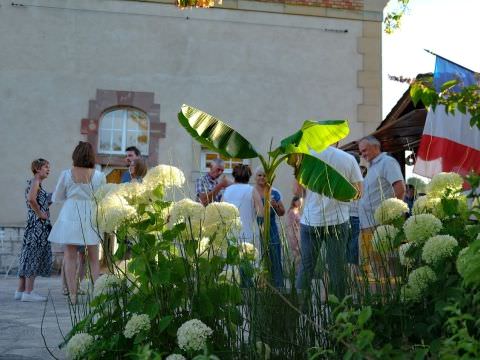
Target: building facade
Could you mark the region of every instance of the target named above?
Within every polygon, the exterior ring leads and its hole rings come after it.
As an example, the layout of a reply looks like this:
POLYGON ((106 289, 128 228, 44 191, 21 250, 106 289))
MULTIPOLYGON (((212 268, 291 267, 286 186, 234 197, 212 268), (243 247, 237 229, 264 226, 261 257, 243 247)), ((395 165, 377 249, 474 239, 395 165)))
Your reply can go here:
MULTIPOLYGON (((305 119, 346 119, 350 121, 351 135, 346 141, 371 132, 381 120, 381 47, 382 13, 387 0, 304 0, 276 1, 224 0, 223 4, 209 9, 179 9, 169 1, 30 0, 0 1, 0 123, 0 146, 4 164, 0 179, 0 272, 14 265, 20 244, 26 216, 24 190, 31 160, 41 157, 51 160, 51 176, 45 181, 45 188, 52 192, 61 170, 70 167, 72 150, 79 140, 89 140, 98 151, 98 163, 114 182, 124 165, 123 154, 126 146, 138 145, 151 166, 160 163, 172 164, 182 169, 188 180, 184 195, 193 195, 193 183, 215 155, 201 148, 177 123, 177 113, 183 103, 197 107, 227 122, 253 143, 257 149, 266 153, 272 140, 275 144, 298 129, 305 119)), ((276 186, 283 191, 285 204, 290 201, 292 174, 287 165, 279 170, 276 186)), ((241 159, 228 161, 229 167, 241 159)), ((59 210, 53 206, 53 219, 59 210)))

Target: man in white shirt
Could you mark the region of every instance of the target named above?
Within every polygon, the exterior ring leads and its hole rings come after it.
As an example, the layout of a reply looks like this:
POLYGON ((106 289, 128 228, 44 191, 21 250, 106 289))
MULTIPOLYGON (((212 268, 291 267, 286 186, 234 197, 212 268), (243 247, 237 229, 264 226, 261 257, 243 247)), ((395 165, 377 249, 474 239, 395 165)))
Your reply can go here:
MULTIPOLYGON (((296 287, 300 289, 309 288, 323 241, 325 242, 326 254, 325 262, 328 268, 328 277, 327 281, 329 292, 341 298, 345 295, 346 284, 348 269, 346 262, 347 243, 350 235, 349 216, 349 203, 339 201, 303 188, 296 182, 296 195, 305 195, 305 204, 302 216, 300 221, 301 259, 300 269, 296 281, 296 287)), ((320 153, 312 152, 313 155, 330 165, 340 173, 361 192, 363 178, 358 164, 353 156, 337 148, 331 146, 320 153)))

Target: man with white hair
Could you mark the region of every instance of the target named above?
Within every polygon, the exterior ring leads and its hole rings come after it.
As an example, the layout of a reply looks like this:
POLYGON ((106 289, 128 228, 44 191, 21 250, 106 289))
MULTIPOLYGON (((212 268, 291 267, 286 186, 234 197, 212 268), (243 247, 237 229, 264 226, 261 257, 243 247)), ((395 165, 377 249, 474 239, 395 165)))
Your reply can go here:
POLYGON ((378 139, 373 136, 368 136, 358 141, 360 155, 369 163, 368 171, 363 183, 364 187, 362 196, 359 202, 359 213, 361 233, 361 257, 371 261, 376 261, 372 255, 372 247, 371 243, 374 230, 377 224, 374 218, 374 212, 385 199, 397 197, 396 198, 403 200, 405 193, 405 182, 398 162, 392 157, 381 151, 381 145, 378 139))
POLYGON ((217 158, 211 161, 209 165, 210 169, 208 173, 201 177, 197 179, 195 188, 196 192, 197 201, 201 203, 205 206, 212 202, 217 202, 221 201, 222 191, 231 184, 226 177, 220 178, 224 171, 224 160, 217 158))

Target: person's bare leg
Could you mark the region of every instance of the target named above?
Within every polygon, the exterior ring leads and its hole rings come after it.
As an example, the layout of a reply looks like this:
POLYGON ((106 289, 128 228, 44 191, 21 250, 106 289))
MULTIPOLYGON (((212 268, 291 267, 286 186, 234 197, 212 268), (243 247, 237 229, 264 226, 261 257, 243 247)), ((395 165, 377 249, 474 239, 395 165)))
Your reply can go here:
POLYGON ((65 259, 63 258, 62 260, 61 273, 60 273, 62 281, 62 290, 64 295, 68 295, 68 288, 66 280, 65 269, 65 259))
POLYGON ((82 251, 79 251, 78 254, 78 260, 77 275, 78 283, 81 283, 85 276, 85 263, 86 259, 85 252, 86 250, 82 251))
POLYGON ((25 277, 21 276, 20 278, 19 276, 19 282, 17 290, 19 292, 24 292, 25 290, 25 277))
POLYGON ((88 263, 89 271, 93 282, 95 282, 99 275, 100 270, 99 257, 98 245, 88 245, 87 247, 88 263))
POLYGON ((76 275, 77 261, 77 245, 66 245, 64 253, 64 272, 68 289, 72 303, 76 303, 77 289, 76 275))
POLYGON ((35 278, 35 276, 30 276, 32 277, 26 277, 25 280, 25 292, 27 293, 31 293, 33 290, 35 278))

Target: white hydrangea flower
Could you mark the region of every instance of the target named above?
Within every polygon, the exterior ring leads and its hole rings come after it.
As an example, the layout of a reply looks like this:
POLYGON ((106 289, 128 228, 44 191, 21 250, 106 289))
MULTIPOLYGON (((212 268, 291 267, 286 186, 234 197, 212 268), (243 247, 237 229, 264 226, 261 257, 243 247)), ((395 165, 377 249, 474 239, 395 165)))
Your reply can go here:
POLYGON ((240 272, 237 266, 229 266, 219 274, 219 282, 224 282, 234 284, 240 284, 241 279, 240 276, 240 272))
POLYGON ((103 199, 98 203, 96 211, 92 211, 93 220, 93 224, 96 224, 101 232, 112 232, 125 222, 134 218, 136 214, 135 208, 128 204, 127 200, 121 196, 111 192, 103 199))
POLYGON ((429 286, 437 280, 437 277, 434 271, 428 266, 423 266, 412 271, 408 277, 408 281, 407 288, 405 296, 410 300, 416 301, 420 300, 425 293, 429 286))
POLYGON ((95 281, 94 286, 93 297, 96 297, 102 294, 108 294, 115 290, 115 288, 121 287, 122 279, 114 275, 110 274, 105 274, 101 276, 95 281))
POLYGON ((124 332, 123 332, 125 337, 128 338, 132 338, 137 334, 142 331, 146 331, 150 330, 151 325, 150 324, 150 319, 148 315, 144 314, 133 314, 132 316, 125 326, 124 332))
POLYGON ((186 222, 189 217, 192 224, 198 222, 203 221, 204 215, 204 209, 203 205, 188 198, 185 198, 177 202, 173 203, 170 209, 170 221, 175 224, 177 223, 186 222))
POLYGON ((404 232, 407 240, 415 242, 419 244, 423 244, 427 239, 439 233, 443 226, 441 221, 432 214, 420 214, 409 217, 403 226, 404 232))
POLYGON ((434 265, 452 256, 458 244, 457 240, 453 237, 449 235, 436 235, 427 240, 427 241, 423 247, 422 254, 422 258, 427 264, 434 265))
POLYGON ((224 238, 231 237, 237 237, 242 227, 242 223, 240 218, 238 209, 235 205, 224 202, 213 202, 206 207, 205 212, 204 233, 205 235, 215 239, 217 246, 222 244, 218 244, 219 241, 226 243, 224 238))
POLYGON ((427 186, 427 193, 430 195, 434 195, 440 197, 448 191, 446 190, 450 190, 453 192, 460 191, 463 187, 463 178, 459 174, 451 172, 447 173, 445 172, 441 172, 433 177, 431 181, 427 186))
POLYGON ((211 248, 210 239, 207 237, 203 237, 199 242, 198 246, 197 253, 198 256, 208 258, 212 255, 210 250, 211 248))
POLYGON ((185 182, 185 177, 182 171, 175 167, 161 164, 148 170, 142 182, 148 190, 152 191, 160 185, 161 185, 165 188, 177 187, 181 187, 185 182))
POLYGON ((383 201, 380 205, 375 211, 374 216, 375 221, 379 224, 390 224, 397 219, 403 217, 409 211, 408 206, 405 202, 396 198, 390 198, 383 201))
POLYGON ((173 202, 170 212, 170 224, 177 224, 185 221, 187 227, 187 231, 190 231, 190 225, 192 226, 192 230, 194 233, 194 235, 199 235, 202 222, 203 222, 205 211, 203 205, 190 199, 186 198, 174 203, 173 202))
POLYGON ((111 192, 116 190, 119 186, 119 184, 111 183, 106 183, 97 189, 94 194, 94 200, 97 204, 98 203, 105 198, 105 196, 111 192))
POLYGON ((427 196, 426 195, 420 197, 414 202, 412 210, 413 215, 416 215, 428 213, 433 213, 433 209, 441 202, 441 199, 439 198, 427 196))
POLYGON ((241 257, 252 261, 256 260, 258 257, 258 251, 254 245, 252 243, 244 242, 239 245, 239 252, 241 257))
POLYGON ((222 224, 230 225, 234 221, 240 216, 238 208, 234 205, 227 202, 211 202, 205 209, 205 226, 215 225, 219 226, 222 224))
POLYGON ((93 342, 94 338, 90 335, 86 333, 77 333, 70 339, 66 347, 66 354, 68 359, 83 359, 86 352, 93 342))
POLYGON ((212 329, 210 328, 201 321, 197 319, 193 319, 186 322, 180 326, 177 332, 177 339, 179 347, 183 350, 188 351, 199 351, 203 349, 205 345, 207 340, 213 333, 212 329))
POLYGON ((179 354, 172 354, 168 355, 165 359, 166 360, 186 360, 186 359, 183 355, 179 354))
POLYGON ((381 225, 376 228, 373 236, 372 245, 376 252, 381 253, 387 253, 393 251, 393 243, 395 238, 399 232, 397 228, 391 225, 381 225))
POLYGON ((147 189, 143 183, 135 182, 120 184, 122 191, 123 197, 131 204, 148 204, 150 200, 149 193, 147 189))
POLYGON ((466 254, 469 249, 469 247, 464 247, 466 248, 461 249, 458 255, 456 262, 456 267, 459 274, 463 277, 468 266, 468 256, 466 256, 466 254))
POLYGON ((413 243, 407 243, 400 245, 400 246, 398 250, 399 254, 399 260, 401 264, 401 265, 410 267, 411 266, 413 265, 414 261, 415 260, 411 258, 406 255, 407 252, 413 245, 414 247, 413 243))

